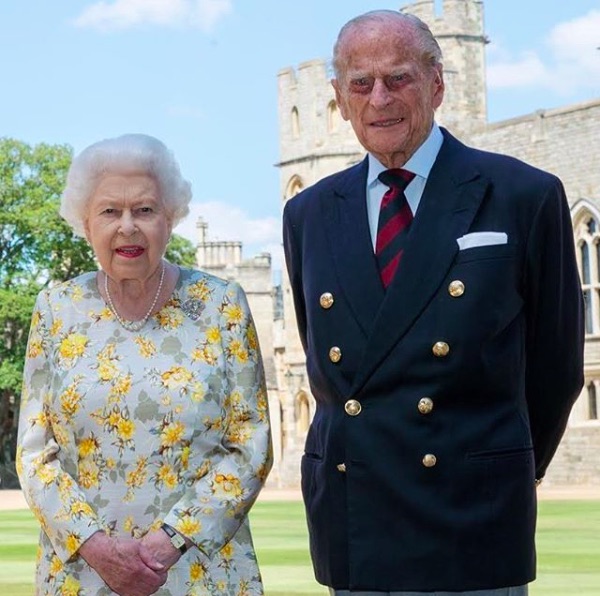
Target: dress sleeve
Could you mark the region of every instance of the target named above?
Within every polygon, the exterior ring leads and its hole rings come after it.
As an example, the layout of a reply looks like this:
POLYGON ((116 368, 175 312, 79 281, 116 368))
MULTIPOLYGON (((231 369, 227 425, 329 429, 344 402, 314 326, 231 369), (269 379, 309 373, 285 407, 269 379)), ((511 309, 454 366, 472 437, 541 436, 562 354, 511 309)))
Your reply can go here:
POLYGON ((41 292, 37 299, 32 317, 26 354, 18 430, 17 453, 17 470, 24 496, 59 558, 64 562, 75 555, 83 542, 101 528, 95 512, 71 475, 66 472, 61 462, 60 453, 69 440, 67 430, 58 424, 57 417, 49 406, 52 390, 51 381, 52 377, 54 344, 52 338, 52 311, 47 292, 41 292))
POLYGON ((222 548, 234 535, 245 518, 264 484, 273 462, 272 445, 265 375, 256 330, 244 291, 236 282, 227 285, 219 310, 221 339, 225 356, 223 410, 224 425, 221 444, 215 447, 207 456, 210 460, 210 472, 195 481, 193 488, 171 510, 164 521, 194 542, 209 557, 222 548))

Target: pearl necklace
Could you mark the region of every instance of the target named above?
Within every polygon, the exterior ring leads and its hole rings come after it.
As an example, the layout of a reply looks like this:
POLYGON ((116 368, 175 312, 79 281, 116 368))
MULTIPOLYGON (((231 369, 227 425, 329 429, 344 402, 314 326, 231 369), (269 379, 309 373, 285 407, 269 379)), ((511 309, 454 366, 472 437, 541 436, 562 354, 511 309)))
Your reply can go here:
POLYGON ((152 303, 146 314, 141 320, 135 321, 129 321, 122 318, 118 313, 115 307, 108 288, 108 277, 105 271, 104 273, 104 288, 108 304, 111 311, 120 325, 127 330, 135 332, 140 330, 146 323, 150 317, 158 301, 163 285, 166 268, 163 263, 158 287, 152 303))

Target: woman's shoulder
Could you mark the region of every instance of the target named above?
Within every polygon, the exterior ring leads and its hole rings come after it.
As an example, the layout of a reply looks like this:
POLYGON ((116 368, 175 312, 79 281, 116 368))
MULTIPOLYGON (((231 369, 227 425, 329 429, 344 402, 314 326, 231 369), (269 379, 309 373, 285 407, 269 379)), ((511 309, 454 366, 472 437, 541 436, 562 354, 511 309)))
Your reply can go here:
POLYGON ((75 299, 80 300, 97 294, 97 286, 96 281, 97 271, 93 271, 84 273, 65 281, 51 283, 51 284, 39 294, 45 295, 50 302, 67 299, 75 299))
POLYGON ((187 290, 191 287, 200 285, 223 291, 233 284, 238 283, 231 280, 228 280, 201 270, 183 267, 179 267, 180 271, 180 285, 182 289, 187 290))

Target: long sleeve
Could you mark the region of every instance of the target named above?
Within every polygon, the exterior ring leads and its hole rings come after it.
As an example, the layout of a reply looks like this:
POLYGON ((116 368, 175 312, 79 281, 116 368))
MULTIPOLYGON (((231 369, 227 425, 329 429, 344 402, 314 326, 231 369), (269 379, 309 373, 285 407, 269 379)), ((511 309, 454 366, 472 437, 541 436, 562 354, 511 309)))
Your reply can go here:
POLYGON ((536 478, 543 477, 564 432, 570 411, 583 385, 583 354, 584 340, 582 291, 575 258, 572 226, 565 194, 560 182, 555 179, 556 183, 549 188, 534 220, 527 246, 527 271, 526 286, 528 306, 526 360, 526 392, 535 453, 536 478))
MULTIPOLYGON (((172 508, 165 521, 191 540, 210 557, 227 543, 236 532, 258 495, 272 466, 272 447, 265 376, 255 327, 245 294, 237 283, 229 283, 220 304, 220 338, 226 366, 222 382, 225 395, 222 405, 222 417, 203 421, 206 426, 224 424, 222 443, 214 447, 207 455, 207 461, 191 488, 172 508)), ((199 431, 190 449, 202 451, 203 434, 199 431)))
MULTIPOLYGON (((17 452, 17 469, 25 498, 52 544, 58 557, 64 561, 72 557, 87 538, 101 528, 95 512, 72 475, 62 465, 58 453, 70 443, 70 431, 59 423, 48 403, 52 392, 53 356, 57 347, 54 340, 54 330, 51 305, 46 292, 42 292, 38 297, 32 317, 24 370, 24 379, 21 403, 17 452)), ((67 391, 61 397, 62 406, 66 413, 78 403, 77 390, 67 391)))

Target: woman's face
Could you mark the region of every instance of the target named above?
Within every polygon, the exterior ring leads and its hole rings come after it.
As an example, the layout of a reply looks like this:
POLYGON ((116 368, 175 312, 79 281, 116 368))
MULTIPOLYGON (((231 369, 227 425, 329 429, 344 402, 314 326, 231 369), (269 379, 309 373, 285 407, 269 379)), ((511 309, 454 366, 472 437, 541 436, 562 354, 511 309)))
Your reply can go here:
POLYGON ((149 278, 156 270, 163 255, 172 230, 172 225, 159 192, 158 184, 152 176, 139 173, 109 174, 102 177, 89 201, 87 217, 85 224, 86 236, 102 268, 113 281, 136 280, 143 281, 149 278))

